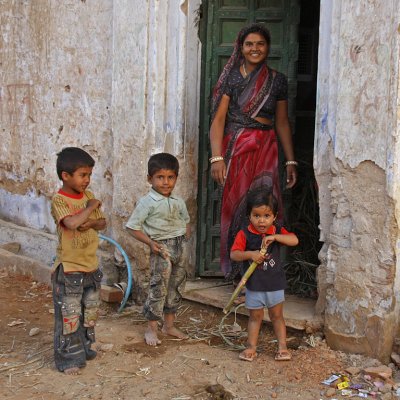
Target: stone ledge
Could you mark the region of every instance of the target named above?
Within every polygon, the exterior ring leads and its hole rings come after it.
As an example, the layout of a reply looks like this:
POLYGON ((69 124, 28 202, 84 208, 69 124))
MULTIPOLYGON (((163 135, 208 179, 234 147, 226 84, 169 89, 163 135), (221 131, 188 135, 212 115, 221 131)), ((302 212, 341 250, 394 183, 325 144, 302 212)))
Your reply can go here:
POLYGON ((35 280, 42 283, 51 284, 51 268, 37 260, 33 260, 32 258, 21 255, 18 255, 3 249, 0 249, 0 268, 16 274, 20 274, 30 276, 35 280))
MULTIPOLYGON (((56 235, 51 234, 34 229, 21 226, 0 219, 0 245, 12 242, 21 244, 21 248, 19 255, 27 258, 31 258, 33 262, 37 262, 45 266, 50 270, 52 266, 53 260, 56 253, 57 241, 58 240, 56 235)), ((100 265, 104 266, 110 264, 114 265, 113 256, 112 252, 99 249, 97 254, 98 254, 100 265)))
POLYGON ((56 251, 57 241, 57 236, 37 230, 21 226, 2 220, 0 220, 0 244, 10 242, 17 242, 21 244, 21 255, 32 258, 50 266, 56 251))

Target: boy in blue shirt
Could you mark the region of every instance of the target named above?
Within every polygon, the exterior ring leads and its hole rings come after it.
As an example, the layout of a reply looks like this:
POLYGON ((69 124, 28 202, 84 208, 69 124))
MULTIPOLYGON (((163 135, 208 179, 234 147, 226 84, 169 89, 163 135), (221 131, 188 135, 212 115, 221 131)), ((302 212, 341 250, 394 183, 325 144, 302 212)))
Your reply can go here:
POLYGON ((179 162, 173 155, 166 153, 159 153, 150 157, 148 164, 148 181, 152 187, 147 195, 140 198, 133 212, 126 225, 130 234, 136 239, 149 246, 151 251, 150 260, 150 282, 148 296, 142 312, 148 321, 148 326, 145 333, 145 340, 148 345, 155 346, 161 343, 158 337, 158 321, 163 320, 162 333, 182 339, 189 338, 185 334, 174 326, 175 315, 181 301, 187 273, 182 261, 182 241, 190 236, 189 217, 185 203, 182 199, 172 194, 179 172, 179 162))

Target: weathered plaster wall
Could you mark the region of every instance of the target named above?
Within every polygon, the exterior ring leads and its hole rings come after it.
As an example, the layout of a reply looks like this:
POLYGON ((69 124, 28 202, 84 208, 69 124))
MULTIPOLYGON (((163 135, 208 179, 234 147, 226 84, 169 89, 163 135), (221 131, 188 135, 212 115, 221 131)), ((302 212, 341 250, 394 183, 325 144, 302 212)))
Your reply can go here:
MULTIPOLYGON (((114 42, 113 65, 113 129, 114 137, 113 160, 113 212, 112 228, 114 236, 135 259, 134 279, 142 287, 147 279, 147 263, 148 249, 129 236, 123 228, 138 199, 148 191, 147 176, 147 162, 150 155, 157 152, 170 152, 178 157, 181 168, 177 186, 175 192, 185 199, 191 218, 194 233, 196 218, 198 129, 198 101, 200 69, 199 43, 195 21, 199 1, 141 1, 119 0, 114 2, 113 29, 114 42)), ((195 260, 195 242, 193 238, 187 247, 185 256, 189 272, 194 274, 195 260)))
POLYGON ((398 164, 399 160, 398 143, 398 119, 396 104, 398 97, 399 26, 400 18, 397 1, 384 2, 370 0, 350 1, 321 1, 321 8, 317 119, 314 165, 320 190, 321 239, 324 243, 320 256, 322 264, 318 272, 319 293, 317 310, 325 315, 325 326, 328 342, 332 347, 355 352, 365 353, 385 360, 389 357, 398 321, 398 222, 398 164))
POLYGON ((76 145, 87 149, 97 161, 93 181, 96 191, 101 194, 106 207, 110 207, 112 194, 109 178, 110 160, 109 154, 112 147, 110 106, 111 102, 111 54, 112 0, 90 1, 86 2, 70 0, 60 2, 52 0, 24 1, 0 2, 0 124, 1 128, 0 177, 0 213, 2 217, 33 228, 54 231, 54 225, 49 213, 49 199, 59 185, 55 169, 56 152, 69 145, 76 145))
MULTIPOLYGON (((200 45, 197 35, 196 17, 201 0, 68 0, 60 2, 55 0, 0 2, 0 116, 2 135, 0 161, 0 217, 28 227, 54 232, 55 228, 49 212, 49 200, 59 185, 55 169, 56 153, 67 145, 81 146, 92 154, 97 161, 91 187, 102 201, 109 221, 107 233, 120 242, 132 257, 135 280, 141 286, 145 285, 147 249, 129 237, 123 227, 133 209, 135 203, 149 188, 146 178, 147 160, 152 153, 164 151, 176 154, 181 164, 181 169, 176 192, 185 199, 192 219, 193 233, 196 230, 197 162, 200 68, 200 45)), ((189 273, 194 274, 195 236, 186 247, 185 255, 189 273)))

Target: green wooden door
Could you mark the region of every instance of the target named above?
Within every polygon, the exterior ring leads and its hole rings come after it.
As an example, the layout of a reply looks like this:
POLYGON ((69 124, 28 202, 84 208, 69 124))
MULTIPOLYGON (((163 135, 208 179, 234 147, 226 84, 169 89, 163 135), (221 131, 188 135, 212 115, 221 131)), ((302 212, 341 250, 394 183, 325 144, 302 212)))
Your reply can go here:
POLYGON ((299 9, 298 0, 216 0, 203 1, 200 35, 203 43, 202 78, 202 91, 199 157, 199 192, 198 201, 199 210, 198 221, 199 227, 197 259, 198 263, 198 275, 203 276, 216 276, 221 275, 219 266, 220 196, 220 190, 210 177, 208 160, 210 156, 209 139, 209 109, 211 92, 223 67, 231 55, 236 35, 242 27, 253 22, 264 22, 271 33, 272 41, 269 56, 269 65, 286 75, 289 81, 289 113, 292 120, 294 115, 293 105, 296 92, 296 66, 298 46, 297 39, 297 27, 299 19, 299 9))

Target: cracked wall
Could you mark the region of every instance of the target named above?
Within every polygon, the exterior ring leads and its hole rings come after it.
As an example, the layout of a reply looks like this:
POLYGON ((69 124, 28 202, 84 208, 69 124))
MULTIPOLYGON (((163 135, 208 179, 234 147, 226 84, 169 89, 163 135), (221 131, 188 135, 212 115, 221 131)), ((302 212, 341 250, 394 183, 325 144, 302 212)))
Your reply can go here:
POLYGON ((325 316, 325 327, 328 343, 334 348, 367 354, 388 361, 398 323, 398 253, 397 242, 399 238, 397 192, 399 154, 398 143, 398 101, 399 25, 400 19, 398 7, 392 2, 384 3, 372 0, 352 1, 322 2, 321 8, 317 114, 314 165, 319 188, 321 241, 325 242, 320 254, 321 266, 318 271, 319 297, 316 310, 325 316))

